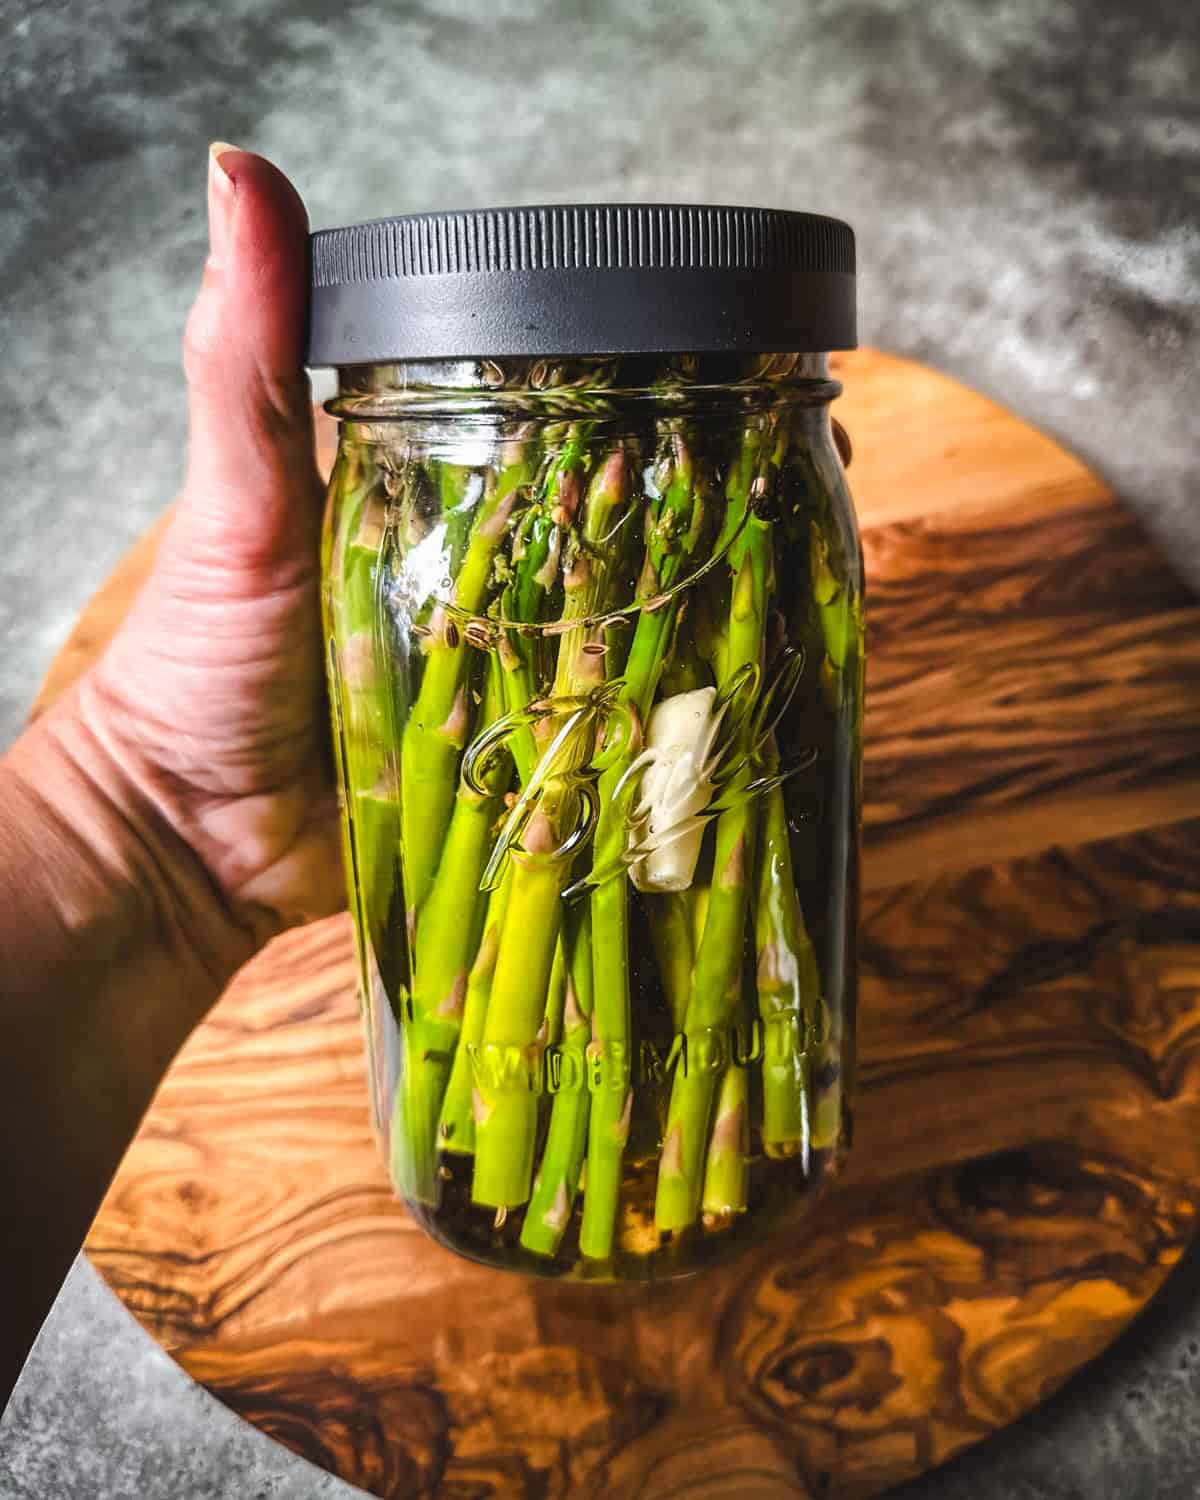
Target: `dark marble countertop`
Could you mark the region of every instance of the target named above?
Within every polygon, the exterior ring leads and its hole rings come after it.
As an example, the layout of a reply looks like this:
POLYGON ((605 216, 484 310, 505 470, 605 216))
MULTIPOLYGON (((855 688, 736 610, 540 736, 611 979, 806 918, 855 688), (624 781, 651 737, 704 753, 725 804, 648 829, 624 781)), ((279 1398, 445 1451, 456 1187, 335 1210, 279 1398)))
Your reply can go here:
MULTIPOLYGON (((41 673, 87 598, 179 484, 186 428, 178 337, 203 259, 205 146, 215 136, 270 154, 296 178, 318 225, 408 210, 571 198, 716 200, 814 208, 849 218, 859 230, 862 340, 928 362, 989 393, 1075 449, 1145 519, 1180 570, 1200 583, 1197 332, 1200 328, 1200 11, 1181 0, 950 0, 930 6, 896 0, 655 0, 435 0, 387 5, 317 0, 225 0, 225 4, 0 0, 5 62, 0 71, 0 285, 6 546, 0 554, 0 746, 17 734, 41 673)), ((0 1427, 0 1500, 180 1500, 356 1494, 284 1452, 197 1389, 135 1326, 85 1263, 69 1279, 0 1427)), ((1200 1489, 1200 1292, 1194 1255, 1117 1347, 1038 1412, 904 1493, 936 1500, 1172 1500, 1200 1489)))

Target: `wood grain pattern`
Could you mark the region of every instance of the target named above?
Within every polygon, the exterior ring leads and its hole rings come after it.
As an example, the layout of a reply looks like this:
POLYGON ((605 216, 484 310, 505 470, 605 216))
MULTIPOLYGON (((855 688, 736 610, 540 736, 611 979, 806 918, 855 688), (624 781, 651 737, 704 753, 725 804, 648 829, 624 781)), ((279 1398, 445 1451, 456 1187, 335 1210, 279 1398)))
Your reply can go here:
POLYGON ((1196 606, 1182 583, 1169 574, 1132 519, 1107 502, 1058 511, 1037 522, 999 515, 965 530, 943 516, 865 531, 864 548, 870 589, 869 726, 865 822, 872 855, 865 877, 877 889, 927 869, 969 867, 1044 847, 1048 823, 1065 843, 1148 826, 1187 807, 1200 811, 1200 745, 1194 708, 1200 697, 1196 606))
MULTIPOLYGON (((1105 1346, 1160 1285, 1195 1229, 1200 1151, 1200 611, 1100 484, 1070 456, 990 403, 932 373, 864 350, 841 361, 871 590, 865 886, 857 1142, 847 1170, 809 1218, 775 1242, 693 1282, 631 1291, 529 1283, 466 1264, 427 1241, 392 1198, 368 1131, 348 921, 338 918, 279 940, 242 974, 172 1068, 93 1228, 88 1252, 147 1329, 228 1405, 297 1451, 383 1497, 868 1497, 938 1462, 1019 1415, 1105 1346)), ((54 692, 94 654, 134 586, 136 567, 81 628, 54 692)))

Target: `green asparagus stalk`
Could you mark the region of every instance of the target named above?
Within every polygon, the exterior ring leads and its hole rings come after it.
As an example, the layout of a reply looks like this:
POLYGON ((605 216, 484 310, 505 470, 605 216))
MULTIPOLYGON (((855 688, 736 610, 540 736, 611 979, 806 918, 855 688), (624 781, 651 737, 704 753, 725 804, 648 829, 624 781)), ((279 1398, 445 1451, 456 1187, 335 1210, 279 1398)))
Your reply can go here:
POLYGON ((449 576, 455 578, 459 577, 473 525, 470 505, 472 481, 484 482, 483 475, 469 466, 438 459, 433 465, 439 496, 439 509, 445 525, 445 546, 449 576))
MULTIPOLYGON (((505 680, 505 708, 510 714, 519 715, 537 698, 538 658, 543 642, 537 633, 530 635, 518 627, 541 623, 562 564, 562 552, 579 507, 582 483, 586 470, 586 439, 592 423, 567 426, 561 447, 547 459, 534 502, 522 517, 513 543, 513 570, 499 602, 501 620, 519 623, 502 628, 497 645, 505 680)), ((509 741, 522 785, 528 785, 539 755, 538 739, 530 725, 519 725, 509 741)), ((547 443, 553 443, 558 428, 549 428, 546 433, 547 443)))
MULTIPOLYGON (((476 1119, 475 1201, 502 1210, 525 1203, 530 1195, 538 1109, 539 1030, 543 1017, 561 919, 561 894, 570 868, 567 840, 579 812, 578 773, 592 756, 595 716, 590 699, 603 676, 603 655, 589 649, 597 627, 586 623, 602 611, 609 576, 601 544, 628 498, 628 471, 624 451, 620 447, 595 474, 588 491, 584 520, 567 561, 555 693, 571 707, 554 716, 526 794, 537 790, 536 806, 525 824, 521 849, 512 849, 512 886, 484 1029, 484 1070, 476 1119)), ((565 527, 573 517, 563 514, 557 522, 565 527)))
POLYGON ((352 869, 351 878, 368 1057, 373 1083, 371 1110, 376 1127, 386 1124, 392 1105, 389 1071, 381 1065, 380 1042, 401 1015, 409 971, 409 952, 404 938, 398 854, 400 814, 395 765, 397 747, 393 693, 395 687, 381 635, 380 595, 386 543, 385 496, 376 468, 360 452, 353 466, 361 478, 345 499, 332 575, 333 637, 339 644, 334 670, 340 689, 345 824, 352 869), (380 1006, 390 1007, 391 1015, 380 1015, 380 1006))
MULTIPOLYGON (((595 1090, 590 1113, 586 1187, 580 1245, 583 1256, 604 1261, 612 1255, 619 1203, 624 1150, 628 1137, 632 1103, 630 1076, 632 1046, 628 916, 628 877, 624 860, 630 792, 621 786, 633 757, 633 746, 599 778, 600 811, 594 842, 594 866, 599 878, 592 896, 594 998, 593 1039, 588 1051, 602 1085, 595 1090)), ((663 597, 673 586, 699 537, 703 510, 697 503, 692 459, 681 432, 669 433, 656 476, 656 496, 649 511, 645 558, 637 592, 640 611, 625 666, 621 700, 643 725, 655 694, 674 621, 675 603, 663 597)))
POLYGON ((843 698, 843 673, 861 630, 861 610, 837 576, 831 562, 829 541, 818 522, 812 521, 810 532, 810 563, 813 600, 826 650, 820 673, 821 689, 828 707, 835 713, 840 709, 843 698))
POLYGON ((820 1013, 820 977, 814 948, 806 928, 795 883, 783 787, 777 784, 766 795, 756 890, 755 917, 758 1007, 764 1028, 762 1073, 763 1087, 763 1148, 768 1157, 790 1157, 807 1151, 812 1133, 809 1063, 808 1051, 820 1013))
MULTIPOLYGON (((479 615, 485 606, 494 559, 504 536, 527 470, 519 451, 504 464, 495 483, 485 491, 452 592, 450 608, 440 605, 433 610, 420 686, 404 729, 400 759, 402 828, 401 841, 410 930, 431 888, 454 799, 458 758, 466 740, 469 718, 466 676, 468 653, 461 618, 479 615)), ((470 471, 447 465, 443 477, 443 506, 454 498, 453 484, 461 487, 470 471)))
MULTIPOLYGON (((332 522, 325 527, 322 558, 322 577, 327 580, 322 599, 324 636, 342 642, 346 630, 345 593, 347 534, 355 529, 369 485, 363 474, 359 452, 343 441, 331 478, 330 499, 332 522)), ((346 656, 344 645, 340 653, 329 656, 329 687, 339 788, 347 786, 348 741, 354 706, 349 696, 343 666, 346 656)), ((341 808, 342 851, 347 883, 353 905, 357 908, 356 936, 363 936, 359 882, 356 876, 350 798, 344 795, 341 808)), ((365 1003, 367 988, 365 957, 360 940, 360 993, 365 1003)))
POLYGON ((712 571, 705 578, 693 597, 691 616, 693 624, 695 648, 700 658, 707 666, 718 685, 728 680, 728 636, 730 583, 727 573, 712 571))
MULTIPOLYGON (((861 597, 853 597, 835 570, 831 553, 830 539, 816 520, 810 528, 810 557, 812 596, 826 651, 820 674, 820 685, 826 703, 832 713, 841 715, 845 702, 845 679, 848 671, 857 674, 856 702, 860 713, 850 730, 857 746, 861 744, 864 659, 862 651, 863 614, 861 597)), ((835 1146, 841 1129, 843 1083, 840 1076, 828 1087, 819 1084, 827 1063, 839 1054, 841 1040, 830 1023, 829 1007, 818 997, 810 1027, 810 1053, 809 1146, 816 1151, 835 1146)))
POLYGON ((828 658, 833 668, 840 672, 845 666, 853 631, 852 615, 848 593, 842 586, 831 567, 828 542, 817 523, 813 522, 811 528, 810 556, 812 583, 812 595, 817 607, 828 658))
POLYGON ((361 558, 350 542, 359 535, 361 518, 375 478, 360 449, 343 437, 330 487, 331 524, 325 527, 322 558, 324 635, 340 643, 339 654, 329 657, 329 685, 337 779, 341 794, 342 852, 355 929, 359 1000, 371 1082, 370 1101, 373 1124, 378 1128, 391 1104, 379 1092, 380 1070, 376 1067, 373 975, 376 945, 386 952, 386 926, 394 863, 394 838, 381 846, 377 837, 367 840, 363 853, 364 877, 360 880, 355 842, 372 829, 362 814, 354 817, 355 791, 362 776, 372 788, 382 776, 382 763, 372 737, 373 713, 378 714, 373 652, 374 637, 370 612, 374 591, 369 569, 367 591, 362 589, 361 558), (364 660, 373 668, 365 683, 364 660), (382 848, 388 851, 388 859, 379 858, 382 848))
POLYGON ((730 1063, 723 1073, 717 1100, 715 1119, 706 1159, 701 1207, 705 1219, 726 1220, 736 1213, 744 1212, 747 1206, 749 1178, 749 1076, 746 1067, 730 1063))
MULTIPOLYGON (((554 526, 545 515, 528 511, 522 518, 514 538, 513 555, 515 570, 501 596, 498 613, 504 621, 538 622, 542 619, 549 582, 558 564, 557 551, 552 555, 551 546, 556 534, 554 526)), ((533 655, 536 643, 518 628, 505 628, 499 639, 499 659, 504 672, 506 711, 512 714, 522 713, 537 695, 533 655)), ((537 750, 530 730, 518 740, 514 737, 513 750, 521 783, 526 785, 536 762, 537 750)))
POLYGON ((560 843, 552 819, 538 809, 526 825, 522 848, 511 850, 512 882, 484 1026, 480 1075, 475 1098, 476 1156, 472 1193, 475 1202, 503 1210, 522 1204, 529 1198, 535 1142, 541 1049, 539 1036, 558 938, 564 859, 555 856, 560 843))
POLYGON ((587 1083, 587 1048, 591 1034, 592 988, 590 903, 586 897, 578 911, 568 913, 564 921, 564 943, 567 953, 567 978, 559 1070, 545 1146, 522 1228, 520 1245, 535 1253, 550 1257, 557 1253, 572 1213, 586 1150, 590 1099, 587 1083))
POLYGON ((671 1014, 673 1028, 677 1034, 684 1028, 695 956, 693 932, 697 892, 693 886, 686 891, 650 893, 642 897, 660 977, 671 1014))
MULTIPOLYGON (((404 1054, 393 1115, 392 1172, 403 1193, 417 1201, 434 1201, 440 1112, 462 1025, 468 979, 483 900, 479 887, 501 793, 512 769, 501 755, 487 770, 483 785, 472 785, 457 776, 457 758, 465 741, 469 700, 467 625, 485 606, 494 560, 529 468, 527 445, 519 439, 507 445, 499 475, 480 480, 485 492, 472 522, 465 502, 476 476, 468 467, 439 462, 437 472, 455 580, 450 601, 435 608, 421 687, 406 726, 401 752, 402 812, 401 842, 409 881, 408 926, 415 952, 413 993, 402 1019, 404 1054)), ((485 725, 503 714, 498 676, 489 673, 480 714, 485 725)))
POLYGON ((597 887, 593 895, 593 950, 594 1006, 588 1057, 600 1081, 591 1104, 587 1153, 587 1178, 580 1238, 581 1253, 590 1259, 605 1260, 611 1257, 620 1194, 623 1154, 628 1138, 632 1107, 630 979, 629 975, 627 877, 622 870, 597 887))
POLYGON ((560 1042, 563 1029, 568 978, 561 935, 554 957, 539 1040, 542 1050, 556 1046, 560 1042))
MULTIPOLYGON (((847 726, 856 764, 860 764, 865 671, 863 595, 850 593, 844 580, 836 576, 830 560, 828 538, 817 534, 814 527, 814 591, 826 645, 826 659, 822 665, 821 684, 829 709, 840 716, 846 706, 846 680, 853 681, 855 713, 847 726), (831 582, 836 591, 829 597, 831 582)), ((852 1046, 843 1055, 843 1040, 838 1020, 824 999, 818 1008, 811 1051, 813 1091, 811 1147, 814 1151, 835 1148, 841 1135, 844 1098, 853 1085, 854 1052, 852 1046)))
POLYGON ((396 839, 398 812, 389 763, 394 747, 387 682, 377 638, 377 585, 384 530, 383 494, 368 481, 346 497, 335 609, 338 615, 339 665, 347 770, 352 791, 348 819, 363 930, 382 967, 388 964, 390 906, 396 883, 396 839))
MULTIPOLYGON (((532 671, 516 632, 507 626, 501 625, 498 630, 496 645, 496 658, 502 673, 505 714, 513 717, 513 728, 508 739, 521 786, 528 785, 537 761, 537 747, 531 726, 520 719, 536 696, 532 671)), ((502 621, 512 618, 515 608, 511 585, 501 595, 494 612, 502 621)))
MULTIPOLYGON (((344 554, 345 519, 348 506, 360 503, 356 492, 363 488, 358 452, 342 442, 331 474, 327 517, 322 533, 321 556, 323 638, 328 641, 339 638, 341 627, 341 578, 344 554)), ((345 719, 341 675, 335 656, 331 654, 327 662, 337 784, 342 789, 345 785, 345 719)), ((343 859, 348 891, 356 892, 348 804, 342 803, 340 823, 343 859)))
POLYGON ((673 638, 660 678, 659 688, 663 697, 686 693, 712 685, 712 674, 698 647, 696 632, 693 627, 693 617, 696 612, 689 604, 677 609, 673 638))
MULTIPOLYGON (((656 1192, 655 1223, 660 1231, 679 1231, 694 1223, 699 1212, 704 1180, 704 1161, 716 1092, 722 1077, 721 1048, 714 1043, 726 1033, 737 1008, 750 875, 753 869, 757 822, 756 807, 745 793, 751 778, 748 761, 736 772, 724 794, 725 808, 717 817, 713 878, 687 1006, 686 1027, 690 1057, 674 1073, 656 1192), (711 1058, 704 1056, 699 1045, 704 1038, 714 1042, 711 1058)), ((743 670, 761 671, 771 559, 770 525, 750 510, 751 489, 765 458, 762 430, 753 427, 746 433, 740 461, 733 467, 727 486, 726 533, 730 539, 729 562, 733 577, 727 648, 729 683, 743 670)))
POLYGON ((508 898, 511 888, 511 879, 507 877, 489 894, 482 936, 468 977, 460 1035, 442 1105, 438 1136, 444 1150, 473 1155, 475 1147, 475 1121, 474 1110, 475 1082, 474 1071, 477 1064, 508 898))
MULTIPOLYGON (((411 1001, 403 1021, 405 1056, 397 1091, 392 1159, 393 1176, 406 1196, 417 1201, 434 1201, 439 1117, 462 1026, 471 964, 478 929, 477 910, 486 900, 479 890, 500 805, 500 797, 511 774, 511 763, 502 751, 483 773, 481 788, 461 778, 436 874, 421 916, 411 1001)), ((486 679, 480 716, 487 724, 501 714, 499 673, 492 669, 486 679)))
POLYGON ((689 1056, 674 1073, 656 1194, 655 1223, 660 1230, 679 1230, 693 1223, 699 1210, 706 1148, 714 1098, 723 1063, 716 1039, 722 1038, 735 1011, 748 897, 748 867, 752 864, 755 823, 751 809, 743 802, 724 811, 717 820, 714 874, 706 922, 698 953, 687 1007, 686 1028, 689 1056), (704 1057, 700 1046, 706 1038, 714 1041, 714 1058, 704 1057))

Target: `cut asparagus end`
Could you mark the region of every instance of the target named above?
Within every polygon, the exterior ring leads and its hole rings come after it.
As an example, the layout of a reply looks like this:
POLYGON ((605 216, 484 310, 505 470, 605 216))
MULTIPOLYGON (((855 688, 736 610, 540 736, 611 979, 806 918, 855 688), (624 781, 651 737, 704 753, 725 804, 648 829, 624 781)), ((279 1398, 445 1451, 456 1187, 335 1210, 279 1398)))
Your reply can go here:
POLYGON ((476 1149, 471 1198, 476 1204, 499 1209, 516 1208, 528 1202, 531 1192, 537 1122, 538 1095, 532 1091, 518 1092, 514 1090, 500 1095, 477 1092, 475 1100, 476 1149))
POLYGON ((586 1258, 601 1261, 611 1259, 619 1212, 623 1157, 631 1123, 632 1091, 623 1094, 610 1086, 596 1093, 591 1106, 584 1210, 580 1233, 580 1251, 586 1258))
POLYGON ((726 1070, 721 1087, 706 1165, 701 1209, 706 1226, 727 1224, 735 1215, 745 1212, 748 1204, 749 1162, 748 1112, 749 1106, 748 1074, 742 1066, 730 1065, 726 1070))

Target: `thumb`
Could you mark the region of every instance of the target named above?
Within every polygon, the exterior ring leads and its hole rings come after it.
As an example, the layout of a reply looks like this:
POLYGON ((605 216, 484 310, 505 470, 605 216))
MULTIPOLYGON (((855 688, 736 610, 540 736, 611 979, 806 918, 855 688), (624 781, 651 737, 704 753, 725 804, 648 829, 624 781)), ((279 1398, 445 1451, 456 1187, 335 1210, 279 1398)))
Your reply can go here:
POLYGON ((218 142, 210 148, 208 176, 210 251, 200 292, 190 314, 184 338, 184 360, 189 389, 190 447, 187 479, 180 507, 178 541, 224 568, 282 574, 294 567, 311 568, 322 506, 322 487, 315 465, 311 395, 303 361, 308 292, 307 215, 299 195, 282 173, 261 157, 218 142))

